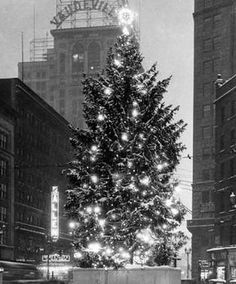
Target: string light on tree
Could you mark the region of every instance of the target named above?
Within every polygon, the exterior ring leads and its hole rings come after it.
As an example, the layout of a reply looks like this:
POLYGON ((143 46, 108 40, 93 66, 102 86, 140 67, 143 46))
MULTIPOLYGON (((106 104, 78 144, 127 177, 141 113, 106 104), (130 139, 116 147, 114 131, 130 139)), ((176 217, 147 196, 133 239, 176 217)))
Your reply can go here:
POLYGON ((93 210, 92 211, 92 206, 91 208, 90 206, 86 208, 87 213, 91 214, 93 210))
POLYGON ((97 182, 98 184, 98 180, 99 180, 97 175, 92 175, 91 177, 91 181, 96 184, 97 182))
POLYGON ((101 249, 101 244, 97 242, 93 242, 88 245, 88 250, 94 253, 98 253, 101 249))
POLYGON ((100 121, 104 121, 105 120, 105 116, 104 115, 100 113, 97 118, 99 122, 100 121))
POLYGON ((94 208, 94 212, 97 214, 99 214, 101 211, 101 207, 97 206, 94 208))
POLYGON ((91 150, 94 152, 98 151, 98 147, 96 145, 92 145, 91 150))
POLYGON ((174 208, 172 208, 171 211, 174 216, 178 215, 179 211, 178 209, 174 208))
POLYGON ((104 94, 108 96, 110 96, 112 93, 112 89, 108 87, 104 89, 104 94))
POLYGON ((114 63, 117 67, 121 67, 122 65, 120 60, 116 59, 114 59, 114 63))
POLYGON ((146 186, 148 186, 150 183, 150 178, 148 176, 144 176, 144 177, 140 179, 140 183, 146 186))
POLYGON ((126 133, 122 133, 121 138, 123 141, 128 141, 128 134, 126 133))
POLYGON ((132 111, 132 115, 135 119, 139 114, 139 112, 135 107, 132 111))

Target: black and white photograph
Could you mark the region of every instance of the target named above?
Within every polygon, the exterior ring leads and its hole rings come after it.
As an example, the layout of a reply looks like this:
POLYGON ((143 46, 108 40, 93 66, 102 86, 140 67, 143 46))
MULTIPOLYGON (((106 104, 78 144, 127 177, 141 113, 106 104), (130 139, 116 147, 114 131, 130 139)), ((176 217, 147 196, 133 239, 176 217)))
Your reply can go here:
POLYGON ((225 284, 236 283, 236 96, 236 30, 236 0, 0 0, 0 284, 32 283, 65 284, 225 284))

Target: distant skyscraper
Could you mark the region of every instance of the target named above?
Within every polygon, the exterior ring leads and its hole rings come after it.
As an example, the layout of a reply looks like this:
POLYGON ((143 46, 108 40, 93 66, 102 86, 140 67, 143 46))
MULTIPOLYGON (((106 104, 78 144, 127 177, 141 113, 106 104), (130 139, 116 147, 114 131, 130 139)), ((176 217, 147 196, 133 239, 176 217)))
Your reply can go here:
POLYGON ((75 126, 85 127, 82 114, 83 102, 82 86, 81 82, 83 78, 84 73, 94 76, 104 68, 108 51, 115 41, 118 34, 120 34, 120 29, 118 25, 116 12, 118 7, 126 1, 111 0, 107 1, 95 1, 91 0, 83 1, 79 1, 57 0, 57 15, 52 19, 51 23, 56 25, 56 29, 50 30, 54 40, 50 41, 48 37, 44 39, 34 39, 31 43, 31 62, 19 63, 19 77, 63 116, 75 126))
POLYGON ((188 222, 188 228, 192 234, 192 272, 193 278, 200 280, 200 268, 199 261, 204 261, 207 257, 206 250, 215 245, 214 234, 214 217, 215 207, 213 198, 213 194, 215 179, 214 175, 215 161, 215 129, 214 125, 215 117, 214 103, 215 97, 215 88, 214 84, 218 73, 222 74, 223 78, 230 78, 236 71, 236 6, 236 1, 228 0, 195 0, 194 22, 195 26, 194 35, 194 40, 195 44, 194 51, 194 123, 193 146, 193 198, 192 205, 193 213, 192 220, 188 222))

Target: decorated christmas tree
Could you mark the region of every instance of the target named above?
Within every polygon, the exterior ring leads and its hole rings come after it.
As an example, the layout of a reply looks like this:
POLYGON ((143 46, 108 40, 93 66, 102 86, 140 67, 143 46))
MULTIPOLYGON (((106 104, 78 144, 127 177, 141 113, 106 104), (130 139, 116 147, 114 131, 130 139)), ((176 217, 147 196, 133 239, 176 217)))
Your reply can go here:
MULTIPOLYGON (((128 263, 138 263, 152 265, 158 265, 169 264, 171 259, 185 240, 183 233, 177 230, 185 214, 185 210, 182 204, 174 198, 174 188, 176 184, 173 175, 184 147, 179 140, 181 134, 185 126, 182 120, 176 122, 174 117, 179 107, 166 106, 163 100, 170 78, 161 81, 157 80, 158 73, 155 64, 145 73, 142 67, 142 57, 139 50, 139 44, 129 25, 124 21, 123 34, 117 38, 117 42, 108 54, 107 65, 104 74, 94 78, 85 77, 83 91, 85 96, 84 113, 87 129, 73 129, 74 136, 71 141, 75 151, 75 158, 70 164, 67 174, 69 181, 67 202, 65 206, 69 218, 74 221, 74 246, 78 260, 78 264, 82 267, 121 267, 128 263)), ((126 7, 125 16, 126 20, 131 18, 126 7)))

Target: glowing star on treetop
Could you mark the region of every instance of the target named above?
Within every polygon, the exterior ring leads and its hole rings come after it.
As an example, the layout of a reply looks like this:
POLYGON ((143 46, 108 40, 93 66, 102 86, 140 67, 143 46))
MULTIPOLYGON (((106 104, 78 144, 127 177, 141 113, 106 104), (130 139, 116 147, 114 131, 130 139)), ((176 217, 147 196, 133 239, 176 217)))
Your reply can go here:
POLYGON ((118 12, 118 19, 120 24, 126 26, 131 26, 133 24, 134 20, 134 14, 129 8, 125 7, 121 8, 118 12))

